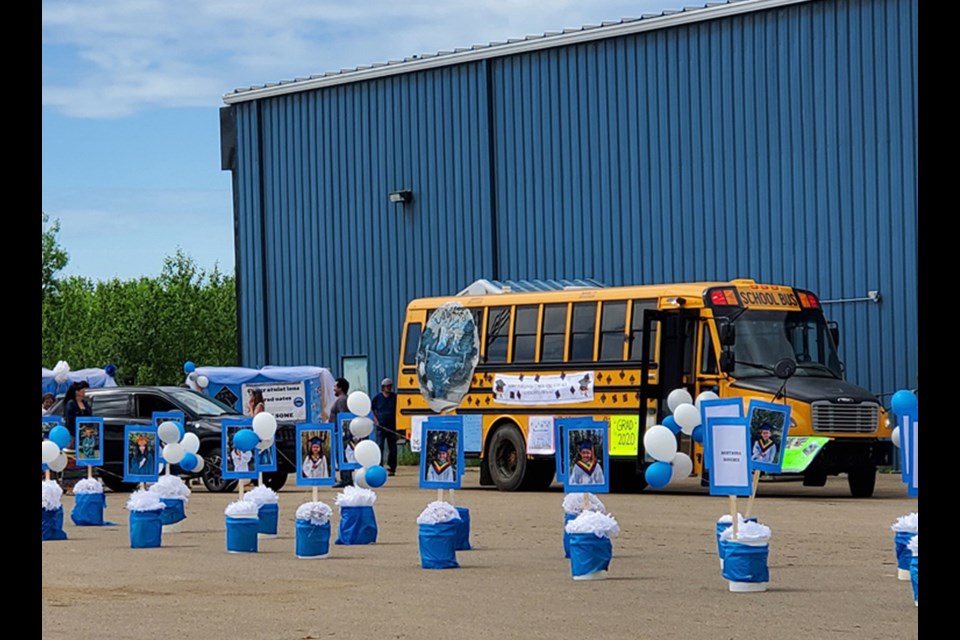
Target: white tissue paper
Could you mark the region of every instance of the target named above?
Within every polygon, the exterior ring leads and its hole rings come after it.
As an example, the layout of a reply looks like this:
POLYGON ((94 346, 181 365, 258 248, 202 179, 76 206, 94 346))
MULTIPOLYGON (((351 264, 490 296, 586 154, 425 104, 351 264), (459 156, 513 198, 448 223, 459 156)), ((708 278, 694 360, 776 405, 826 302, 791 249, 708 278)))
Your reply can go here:
MULTIPOLYGON (((580 492, 566 494, 563 500, 563 508, 566 514, 580 514, 583 510, 583 498, 584 494, 580 492)), ((587 493, 589 504, 589 510, 602 513, 606 513, 605 506, 598 497, 591 493, 587 493)))
POLYGON ((82 494, 99 494, 105 492, 102 484, 98 479, 86 478, 77 482, 73 488, 73 492, 75 495, 82 494))
POLYGON ((435 501, 428 504, 417 518, 417 524, 438 524, 460 519, 460 515, 454 506, 449 503, 442 501, 435 501))
POLYGON ((332 514, 332 510, 326 503, 319 501, 302 503, 296 510, 296 519, 301 520, 307 520, 313 525, 322 525, 328 523, 332 514))
POLYGON ((258 515, 259 506, 255 502, 244 500, 238 500, 229 504, 225 509, 225 515, 231 517, 257 517, 258 515))
MULTIPOLYGON (((731 514, 728 513, 723 515, 718 518, 717 523, 726 524, 732 524, 733 520, 731 514)), ((743 522, 743 515, 738 512, 738 522, 743 522)))
POLYGON ((376 494, 371 490, 350 485, 343 488, 343 492, 336 494, 335 503, 338 506, 372 506, 376 500, 376 494))
POLYGON ((159 498, 178 499, 187 502, 191 491, 187 485, 178 476, 172 475, 162 475, 157 482, 152 485, 148 490, 158 495, 159 498))
MULTIPOLYGON (((738 534, 736 540, 747 542, 764 542, 769 541, 771 534, 771 528, 757 522, 739 520, 738 525, 738 534)), ((733 537, 733 527, 731 526, 722 532, 720 538, 724 541, 730 541, 733 537)))
POLYGON ((620 531, 619 525, 612 515, 595 511, 586 511, 567 523, 565 527, 566 532, 571 534, 584 533, 592 533, 599 537, 612 537, 618 535, 620 531))
POLYGON ((278 493, 265 486, 258 486, 244 494, 244 500, 254 502, 258 507, 265 504, 278 504, 278 493))
POLYGON ((63 491, 59 484, 52 480, 47 481, 42 481, 42 508, 48 510, 55 510, 61 507, 61 498, 63 491))
POLYGON ((131 511, 150 511, 161 510, 166 507, 157 494, 149 491, 142 490, 138 490, 131 495, 125 507, 131 511))
POLYGON ((908 544, 908 548, 909 548, 913 555, 913 556, 918 557, 918 535, 914 535, 910 540, 908 544))
POLYGON ((892 530, 896 532, 907 532, 918 533, 918 513, 914 512, 904 516, 899 517, 895 523, 891 527, 892 530))

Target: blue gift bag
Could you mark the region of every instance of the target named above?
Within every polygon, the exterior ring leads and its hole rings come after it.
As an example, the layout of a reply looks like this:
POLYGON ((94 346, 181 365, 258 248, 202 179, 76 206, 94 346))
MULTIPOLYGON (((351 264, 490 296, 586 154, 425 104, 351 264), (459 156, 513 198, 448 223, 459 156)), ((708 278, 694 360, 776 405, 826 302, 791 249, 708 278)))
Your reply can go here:
POLYGON ((601 537, 591 533, 574 533, 569 535, 569 545, 572 577, 576 578, 601 571, 607 571, 612 557, 612 543, 609 537, 601 537))
POLYGON ((322 525, 315 525, 304 519, 296 519, 296 557, 301 558, 321 558, 328 555, 331 532, 331 526, 329 522, 322 525))
POLYGON ((273 536, 277 535, 278 527, 278 512, 279 514, 278 504, 261 504, 258 510, 259 526, 258 533, 260 534, 273 536))
POLYGON ((755 545, 749 544, 739 541, 727 540, 724 549, 725 556, 722 574, 724 578, 732 582, 741 583, 769 583, 768 557, 769 544, 755 545))
MULTIPOLYGON (((895 538, 894 543, 898 570, 905 572, 909 571, 912 558, 912 553, 907 546, 913 536, 918 534, 915 532, 910 532, 900 531, 895 533, 895 538)), ((908 576, 901 576, 901 579, 908 579, 908 576)))
POLYGON ((233 553, 254 553, 258 551, 258 538, 259 518, 253 517, 236 517, 226 516, 226 551, 233 553))
POLYGON ((378 530, 374 511, 372 506, 342 506, 340 510, 341 514, 338 530, 338 537, 334 544, 343 545, 356 545, 371 544, 376 542, 378 530))
POLYGON ((63 506, 50 510, 42 508, 42 540, 66 540, 67 536, 62 527, 63 523, 63 506))
POLYGON ((460 522, 455 519, 447 522, 432 524, 419 524, 419 547, 421 559, 421 567, 425 569, 439 569, 460 568, 456 558, 456 550, 459 533, 460 522))
POLYGON ((169 498, 160 498, 165 506, 162 512, 162 525, 173 525, 187 518, 185 514, 184 500, 169 498))
POLYGON ((570 558, 569 540, 570 534, 566 532, 566 524, 577 517, 579 514, 564 513, 564 523, 563 540, 564 558, 570 558))
POLYGON ((131 548, 152 548, 161 546, 162 524, 162 518, 163 508, 150 511, 131 511, 129 515, 130 540, 131 548))
POLYGON ((915 603, 918 603, 918 556, 912 556, 910 563, 910 574, 915 603))
POLYGON ((470 513, 468 508, 462 507, 455 507, 460 517, 458 524, 458 534, 456 544, 456 551, 469 550, 473 550, 469 540, 470 532, 470 513))
POLYGON ((105 494, 101 493, 80 493, 75 495, 75 503, 71 513, 71 519, 74 524, 78 526, 101 526, 105 524, 103 514, 106 504, 105 494))

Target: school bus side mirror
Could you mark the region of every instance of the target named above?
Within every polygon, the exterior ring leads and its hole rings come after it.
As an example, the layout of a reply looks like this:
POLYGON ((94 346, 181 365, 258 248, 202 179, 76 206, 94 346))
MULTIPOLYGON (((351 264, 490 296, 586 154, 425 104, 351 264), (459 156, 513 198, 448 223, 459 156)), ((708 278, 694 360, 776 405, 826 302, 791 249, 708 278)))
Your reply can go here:
POLYGON ((719 325, 718 330, 720 345, 726 347, 734 346, 736 339, 736 334, 735 325, 729 322, 725 322, 719 325))
POLYGON ((719 362, 719 368, 722 373, 732 373, 736 367, 734 351, 730 350, 726 350, 720 353, 719 362))
POLYGON ((839 324, 835 321, 829 321, 827 324, 829 330, 835 346, 839 348, 840 339, 839 324))

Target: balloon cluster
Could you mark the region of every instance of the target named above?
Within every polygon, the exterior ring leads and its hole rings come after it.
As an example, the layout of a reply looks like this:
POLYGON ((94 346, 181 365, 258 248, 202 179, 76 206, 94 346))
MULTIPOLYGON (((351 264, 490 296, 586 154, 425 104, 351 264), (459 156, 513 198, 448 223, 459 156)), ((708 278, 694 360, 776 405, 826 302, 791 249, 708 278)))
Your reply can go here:
POLYGON ((696 442, 703 443, 703 428, 701 424, 700 403, 704 400, 718 399, 717 394, 711 391, 704 391, 694 400, 686 389, 680 388, 674 390, 668 395, 667 404, 672 413, 664 419, 662 425, 655 425, 647 430, 643 439, 645 451, 657 461, 646 468, 645 477, 647 484, 654 488, 663 488, 671 482, 688 477, 693 468, 692 460, 686 453, 678 452, 676 435, 681 432, 689 436, 696 442))
POLYGON ((157 435, 164 444, 162 451, 163 460, 170 464, 177 464, 186 472, 192 473, 201 471, 205 464, 203 458, 199 455, 200 441, 196 433, 186 433, 182 424, 172 421, 164 421, 158 426, 157 435))
MULTIPOLYGON (((362 467, 353 473, 353 480, 355 485, 364 488, 377 488, 383 486, 387 479, 387 472, 380 464, 382 457, 381 449, 376 442, 368 439, 358 443, 354 452, 356 460, 362 467)), ((349 428, 352 436, 359 439, 366 438, 372 433, 374 426, 373 422, 368 416, 371 410, 371 401, 368 395, 361 391, 354 391, 346 398, 349 411, 357 417, 351 420, 349 428)))
POLYGON ((59 473, 65 469, 68 461, 66 455, 62 450, 70 444, 71 438, 69 430, 65 427, 61 425, 57 425, 50 430, 47 440, 42 440, 42 464, 45 464, 51 471, 59 473))
POLYGON ((253 417, 252 428, 238 430, 233 437, 233 447, 244 452, 255 450, 264 451, 273 446, 278 424, 275 417, 271 414, 264 411, 253 417))
MULTIPOLYGON (((904 416, 916 416, 918 411, 918 396, 909 390, 899 390, 891 397, 891 408, 895 415, 901 418, 904 416)), ((899 448, 901 443, 899 420, 897 425, 893 430, 891 434, 891 439, 895 446, 899 448)))
POLYGON ((205 389, 209 386, 209 380, 207 376, 202 375, 197 373, 195 363, 191 361, 184 362, 183 368, 188 377, 188 383, 193 390, 197 391, 205 389))

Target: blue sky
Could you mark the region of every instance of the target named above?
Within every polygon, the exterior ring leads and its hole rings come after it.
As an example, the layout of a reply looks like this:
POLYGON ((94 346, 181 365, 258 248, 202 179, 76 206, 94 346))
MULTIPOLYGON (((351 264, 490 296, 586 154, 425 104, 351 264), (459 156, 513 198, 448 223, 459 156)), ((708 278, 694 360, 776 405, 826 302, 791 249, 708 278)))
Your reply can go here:
POLYGON ((555 0, 339 1, 315 0, 42 0, 42 210, 60 223, 59 241, 71 258, 64 273, 100 280, 159 274, 164 257, 182 248, 202 266, 232 272, 234 263, 230 174, 220 170, 218 113, 223 95, 235 89, 427 53, 683 8, 676 0, 595 1, 555 0))

